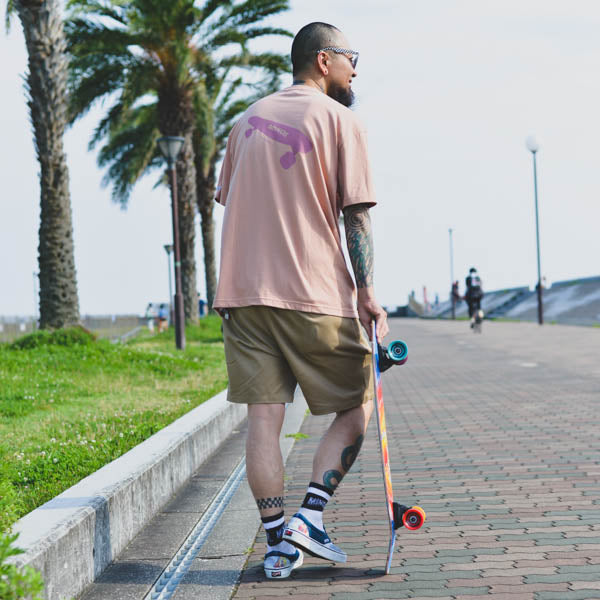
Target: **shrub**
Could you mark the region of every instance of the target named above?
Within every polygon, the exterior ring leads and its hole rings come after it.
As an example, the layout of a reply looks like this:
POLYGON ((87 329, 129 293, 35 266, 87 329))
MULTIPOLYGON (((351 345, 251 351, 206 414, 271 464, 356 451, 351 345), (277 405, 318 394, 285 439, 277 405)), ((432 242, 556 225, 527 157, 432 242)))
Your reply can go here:
POLYGON ((0 534, 0 598, 3 600, 42 600, 43 582, 40 574, 32 568, 28 566, 20 568, 13 564, 7 562, 8 558, 24 552, 13 545, 19 534, 11 535, 6 535, 0 534))
POLYGON ((70 328, 59 329, 51 332, 44 330, 38 331, 20 338, 11 344, 11 348, 16 349, 32 349, 47 345, 54 345, 67 347, 78 346, 87 346, 94 342, 96 338, 94 334, 81 326, 68 327, 70 328))

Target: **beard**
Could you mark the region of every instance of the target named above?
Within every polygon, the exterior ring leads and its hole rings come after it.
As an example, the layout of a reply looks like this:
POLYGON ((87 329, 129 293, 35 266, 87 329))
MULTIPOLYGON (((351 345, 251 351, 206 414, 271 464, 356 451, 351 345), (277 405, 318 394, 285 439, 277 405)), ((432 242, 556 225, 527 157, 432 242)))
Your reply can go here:
POLYGON ((345 87, 338 85, 334 85, 329 87, 328 94, 331 98, 335 100, 344 106, 349 108, 353 105, 355 100, 355 96, 353 91, 350 86, 345 87))

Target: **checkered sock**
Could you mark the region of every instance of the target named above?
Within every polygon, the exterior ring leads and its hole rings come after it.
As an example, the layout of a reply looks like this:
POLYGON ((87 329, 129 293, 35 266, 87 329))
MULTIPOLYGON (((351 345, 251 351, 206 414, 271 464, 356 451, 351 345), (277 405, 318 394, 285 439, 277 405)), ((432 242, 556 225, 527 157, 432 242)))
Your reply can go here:
POLYGON ((267 552, 276 551, 284 552, 290 554, 294 554, 296 548, 282 539, 285 524, 284 513, 282 510, 281 512, 275 515, 267 517, 260 517, 267 536, 267 552))
POLYGON ((316 527, 323 530, 323 511, 327 503, 332 497, 334 490, 330 488, 314 482, 310 482, 305 498, 301 507, 298 512, 312 523, 316 527))

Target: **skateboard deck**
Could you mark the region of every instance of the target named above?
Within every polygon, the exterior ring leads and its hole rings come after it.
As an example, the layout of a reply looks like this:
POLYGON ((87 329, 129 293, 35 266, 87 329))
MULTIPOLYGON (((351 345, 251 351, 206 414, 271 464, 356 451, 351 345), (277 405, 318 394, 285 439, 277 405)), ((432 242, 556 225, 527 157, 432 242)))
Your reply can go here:
POLYGON ((417 506, 409 508, 394 502, 386 424, 381 377, 381 373, 394 365, 405 364, 408 351, 406 344, 399 340, 391 343, 387 348, 379 345, 376 336, 375 324, 373 321, 372 328, 373 362, 375 393, 375 404, 379 443, 381 456, 386 505, 389 522, 390 536, 385 571, 389 575, 396 538, 396 530, 403 525, 410 530, 415 530, 421 527, 426 518, 425 511, 417 506))

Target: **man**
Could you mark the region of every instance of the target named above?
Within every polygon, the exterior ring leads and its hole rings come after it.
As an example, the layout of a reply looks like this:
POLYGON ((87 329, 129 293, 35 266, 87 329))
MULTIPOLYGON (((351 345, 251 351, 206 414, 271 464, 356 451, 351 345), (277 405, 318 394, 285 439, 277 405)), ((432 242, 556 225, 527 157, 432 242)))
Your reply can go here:
POLYGON ((166 304, 162 303, 159 307, 158 314, 158 333, 168 330, 168 323, 169 311, 166 304))
POLYGON ((469 316, 472 320, 471 327, 473 326, 481 307, 481 301, 483 297, 482 282, 480 277, 476 269, 472 267, 465 281, 466 285, 465 301, 468 303, 469 312, 469 316))
POLYGON ((452 316, 453 319, 455 319, 455 312, 457 304, 460 302, 459 284, 458 279, 452 283, 451 294, 452 316))
POLYGON ((263 567, 268 578, 284 578, 303 561, 302 549, 328 560, 344 562, 347 556, 327 536, 322 519, 322 511, 359 452, 373 407, 371 352, 366 333, 374 319, 379 340, 388 333, 387 315, 375 298, 373 286, 373 255, 369 208, 375 204, 364 130, 349 108, 353 100, 352 84, 358 55, 338 29, 325 23, 311 23, 300 30, 292 43, 293 85, 254 103, 230 132, 216 197, 225 207, 222 237, 220 277, 214 305, 223 317, 225 349, 229 378, 228 401, 248 404, 247 474, 267 535, 268 549, 263 567), (279 441, 286 403, 291 402, 298 383, 313 414, 337 414, 314 455, 312 480, 301 508, 285 527, 283 508, 283 465, 279 441), (338 223, 342 211, 356 287, 346 267, 338 223))

